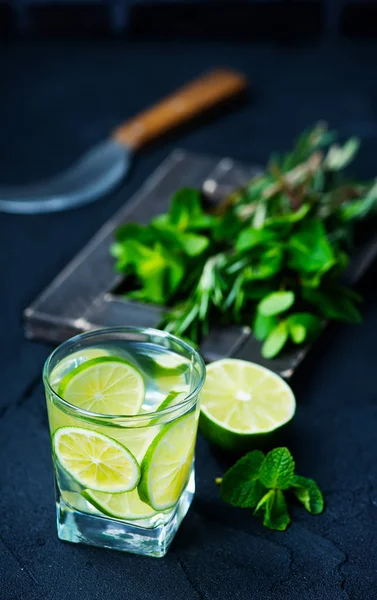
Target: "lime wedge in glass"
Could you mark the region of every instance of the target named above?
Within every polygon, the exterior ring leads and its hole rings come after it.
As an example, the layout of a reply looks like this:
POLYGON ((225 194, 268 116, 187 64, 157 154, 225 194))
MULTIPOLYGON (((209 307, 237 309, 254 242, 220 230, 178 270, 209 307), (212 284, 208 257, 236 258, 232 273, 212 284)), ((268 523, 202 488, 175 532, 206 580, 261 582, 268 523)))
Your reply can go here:
POLYGON ((151 377, 156 383, 160 391, 167 393, 173 389, 178 389, 186 385, 187 386, 190 380, 191 368, 191 363, 186 358, 174 353, 166 353, 157 356, 149 357, 146 363, 151 377))
POLYGON ((185 390, 182 386, 182 388, 177 390, 172 390, 167 396, 161 403, 156 410, 158 411, 166 409, 178 404, 183 401, 189 394, 189 387, 185 390))
POLYGON ((61 382, 58 391, 59 395, 75 406, 93 412, 110 415, 133 415, 138 413, 144 400, 145 394, 145 387, 142 375, 131 365, 120 358, 110 356, 90 359, 68 373, 61 382))
POLYGON ((292 419, 294 415, 296 406, 295 400, 292 390, 283 379, 271 371, 259 365, 238 359, 222 359, 207 366, 207 374, 201 397, 200 429, 204 436, 213 443, 229 450, 240 450, 252 446, 261 441, 261 436, 274 431, 292 419))
POLYGON ((138 462, 130 451, 115 440, 101 433, 78 427, 62 427, 56 431, 53 437, 53 444, 54 454, 65 471, 76 481, 83 486, 92 490, 114 493, 131 491, 137 486, 140 478, 140 468, 138 462))
POLYGON ((103 356, 108 356, 109 354, 107 350, 100 348, 84 348, 67 356, 57 363, 50 375, 50 383, 53 389, 57 390, 60 383, 64 376, 71 370, 76 368, 83 363, 95 358, 99 358, 103 356))
POLYGON ((177 502, 189 478, 195 448, 196 422, 195 414, 191 413, 181 417, 165 426, 153 441, 146 453, 141 466, 142 472, 142 478, 138 488, 140 499, 156 510, 163 510, 173 507, 177 502))
POLYGON ((126 493, 111 494, 93 491, 87 489, 82 492, 82 496, 101 513, 114 518, 129 520, 145 519, 153 516, 156 512, 148 505, 140 500, 137 490, 126 493))
POLYGON ((175 373, 178 371, 184 371, 190 367, 190 362, 184 357, 178 354, 171 352, 166 352, 159 355, 153 358, 157 370, 159 369, 164 371, 166 373, 168 372, 175 373))

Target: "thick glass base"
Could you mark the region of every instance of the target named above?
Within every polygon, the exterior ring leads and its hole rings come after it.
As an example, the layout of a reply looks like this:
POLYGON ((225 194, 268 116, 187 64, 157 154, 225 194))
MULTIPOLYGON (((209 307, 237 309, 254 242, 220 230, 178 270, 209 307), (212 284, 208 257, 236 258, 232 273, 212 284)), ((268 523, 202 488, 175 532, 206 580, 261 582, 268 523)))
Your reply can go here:
POLYGON ((67 504, 57 489, 57 525, 58 537, 63 540, 75 543, 80 543, 143 555, 158 557, 164 557, 179 527, 191 504, 195 490, 195 477, 193 468, 189 481, 176 506, 170 511, 158 514, 149 520, 144 519, 139 521, 124 521, 103 516, 99 514, 92 514, 79 511, 67 504))

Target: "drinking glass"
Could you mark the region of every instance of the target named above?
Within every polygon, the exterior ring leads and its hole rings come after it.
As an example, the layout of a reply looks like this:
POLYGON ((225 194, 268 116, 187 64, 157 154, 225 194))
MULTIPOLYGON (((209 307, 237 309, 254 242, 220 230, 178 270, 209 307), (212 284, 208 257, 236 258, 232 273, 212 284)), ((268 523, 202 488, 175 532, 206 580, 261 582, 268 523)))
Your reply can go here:
MULTIPOLYGON (((113 327, 87 332, 72 338, 60 345, 46 361, 43 373, 51 438, 56 497, 57 531, 60 539, 146 555, 161 557, 165 555, 172 540, 193 499, 195 488, 194 453, 199 412, 199 399, 205 376, 205 365, 199 353, 185 342, 163 331, 130 327, 113 327), (137 371, 144 386, 141 406, 125 414, 109 414, 105 411, 95 412, 89 410, 78 392, 68 400, 64 398, 65 392, 78 376, 86 378, 90 367, 97 377, 98 366, 109 371, 108 379, 94 397, 101 399, 104 385, 114 394, 120 384, 116 369, 126 365, 137 371), (92 443, 109 444, 111 448, 133 457, 139 476, 137 485, 131 491, 121 492, 112 488, 100 489, 91 489, 84 474, 77 477, 77 462, 83 458, 75 450, 78 439, 84 440, 85 452, 92 443)), ((133 401, 132 394, 117 391, 120 401, 125 400, 128 407, 133 401)))

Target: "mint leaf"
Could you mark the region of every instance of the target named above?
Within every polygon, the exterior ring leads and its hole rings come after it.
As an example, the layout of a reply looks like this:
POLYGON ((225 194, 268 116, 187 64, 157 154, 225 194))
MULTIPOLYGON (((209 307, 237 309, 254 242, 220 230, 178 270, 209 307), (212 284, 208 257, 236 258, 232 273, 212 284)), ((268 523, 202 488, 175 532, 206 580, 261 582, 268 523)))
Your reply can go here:
POLYGON ((300 272, 309 273, 317 272, 319 270, 323 273, 330 269, 336 263, 333 250, 327 238, 325 229, 321 221, 313 218, 302 223, 296 233, 290 237, 287 247, 289 267, 300 272))
POLYGON ((266 244, 276 239, 277 235, 275 232, 264 229, 259 229, 250 228, 246 229, 243 229, 237 238, 235 246, 237 251, 241 252, 249 250, 259 245, 266 244))
POLYGON ((286 321, 282 321, 270 332, 264 343, 262 347, 262 356, 265 358, 270 359, 276 356, 281 350, 287 341, 289 334, 287 323, 286 321))
POLYGON ((196 231, 197 230, 209 230, 215 228, 217 225, 219 220, 217 216, 203 213, 199 215, 196 215, 190 223, 190 230, 196 231))
POLYGON ((266 279, 270 278, 275 275, 280 271, 283 259, 283 249, 277 245, 272 248, 266 250, 261 254, 260 259, 258 266, 254 270, 253 279, 266 279))
POLYGON ((113 244, 110 249, 111 253, 117 260, 116 266, 117 270, 129 272, 130 265, 135 265, 139 260, 143 260, 153 252, 152 248, 156 241, 155 236, 151 234, 150 230, 141 226, 133 224, 129 224, 120 228, 118 236, 119 240, 113 244))
POLYGON ((172 225, 169 219, 169 213, 163 213, 158 215, 151 220, 150 225, 154 227, 155 228, 164 228, 168 227, 172 228, 172 225))
POLYGON ((202 215, 201 198, 200 192, 196 189, 188 188, 182 188, 176 192, 172 199, 169 214, 169 220, 172 225, 176 226, 179 230, 183 231, 189 228, 191 222, 202 215))
POLYGON ((283 447, 279 448, 276 448, 268 453, 263 462, 260 468, 259 477, 262 484, 267 488, 278 488, 282 490, 289 488, 293 481, 294 475, 295 463, 291 454, 287 448, 283 447))
POLYGON ((155 222, 150 226, 149 230, 153 237, 153 242, 148 245, 154 247, 155 243, 159 242, 163 246, 165 250, 169 251, 173 258, 181 249, 181 237, 185 235, 185 233, 178 232, 169 224, 158 223, 155 222))
POLYGON ((289 331, 292 341, 296 344, 300 344, 304 342, 307 334, 307 331, 304 325, 296 323, 298 324, 290 324, 289 327, 289 331))
POLYGON ((158 304, 163 304, 169 295, 174 292, 182 280, 185 270, 183 265, 180 260, 166 250, 160 243, 156 243, 154 247, 150 248, 139 243, 135 240, 128 240, 124 244, 129 254, 129 260, 134 266, 135 272, 143 284, 142 289, 130 293, 129 296, 147 302, 154 302, 158 304))
POLYGON ((137 223, 128 223, 123 225, 116 230, 115 236, 117 241, 123 241, 131 239, 135 239, 143 243, 149 243, 154 241, 153 237, 150 232, 148 227, 141 225, 137 223))
POLYGON ((274 530, 284 531, 290 523, 290 518, 287 506, 283 492, 280 490, 270 490, 259 502, 254 512, 255 515, 263 513, 263 525, 274 530))
POLYGON ((234 211, 229 210, 223 214, 219 217, 217 222, 214 227, 213 231, 214 239, 220 243, 224 243, 225 240, 230 240, 232 241, 236 239, 239 233, 242 228, 242 224, 237 216, 234 211))
POLYGON ((313 514, 320 514, 324 508, 324 500, 321 492, 314 480, 295 475, 292 484, 293 492, 301 503, 303 504, 307 511, 313 514))
POLYGON ((290 336, 293 342, 297 344, 300 344, 308 338, 312 339, 318 335, 322 327, 320 318, 310 313, 296 313, 289 316, 287 320, 287 324, 290 336))
POLYGON ((295 299, 295 294, 291 291, 281 291, 277 292, 274 292, 265 297, 258 305, 258 312, 265 316, 270 316, 279 314, 284 312, 290 308, 293 304, 295 299))
POLYGON ((266 491, 266 489, 258 480, 252 481, 252 480, 242 486, 238 485, 233 491, 227 484, 222 483, 220 493, 223 500, 236 507, 245 508, 252 508, 256 507, 261 498, 266 491))
POLYGON ((255 507, 266 490, 258 480, 260 467, 264 459, 264 454, 258 449, 247 454, 235 463, 225 474, 222 480, 221 489, 220 493, 223 500, 234 506, 243 507, 255 507))
POLYGON ((197 256, 201 254, 208 248, 209 244, 209 239, 205 236, 197 234, 191 233, 184 233, 179 236, 179 241, 185 252, 188 256, 197 256))
POLYGON ((253 333, 256 338, 261 341, 266 339, 266 338, 278 324, 278 319, 274 316, 265 316, 258 312, 257 312, 254 320, 253 327, 253 333))

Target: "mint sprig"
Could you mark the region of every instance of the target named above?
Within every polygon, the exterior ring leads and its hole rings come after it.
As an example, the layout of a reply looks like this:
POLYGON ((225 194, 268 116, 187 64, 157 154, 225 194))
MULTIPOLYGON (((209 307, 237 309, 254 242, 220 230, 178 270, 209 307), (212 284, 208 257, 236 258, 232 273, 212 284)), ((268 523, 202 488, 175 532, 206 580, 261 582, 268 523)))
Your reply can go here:
POLYGON ((321 333, 325 320, 333 319, 354 323, 360 322, 361 318, 358 306, 361 298, 341 282, 352 250, 354 234, 363 218, 377 217, 377 181, 352 181, 342 173, 358 150, 359 143, 354 137, 343 145, 334 144, 334 134, 321 123, 302 134, 290 153, 271 158, 264 171, 215 207, 208 209, 200 189, 182 188, 174 194, 168 211, 151 219, 148 224, 129 223, 118 228, 111 252, 116 261, 114 268, 125 276, 125 295, 132 300, 168 307, 160 324, 164 329, 199 345, 213 324, 250 326, 256 338, 262 343, 261 354, 271 360, 287 347, 311 342, 321 333))
POLYGON ((284 492, 291 491, 311 514, 320 514, 324 508, 324 502, 322 494, 315 481, 295 474, 295 461, 287 448, 282 447, 273 449, 266 455, 259 450, 255 450, 245 455, 230 468, 219 482, 221 486, 220 494, 224 501, 237 507, 254 509, 254 515, 263 517, 263 523, 267 528, 284 531, 291 521, 284 492))

